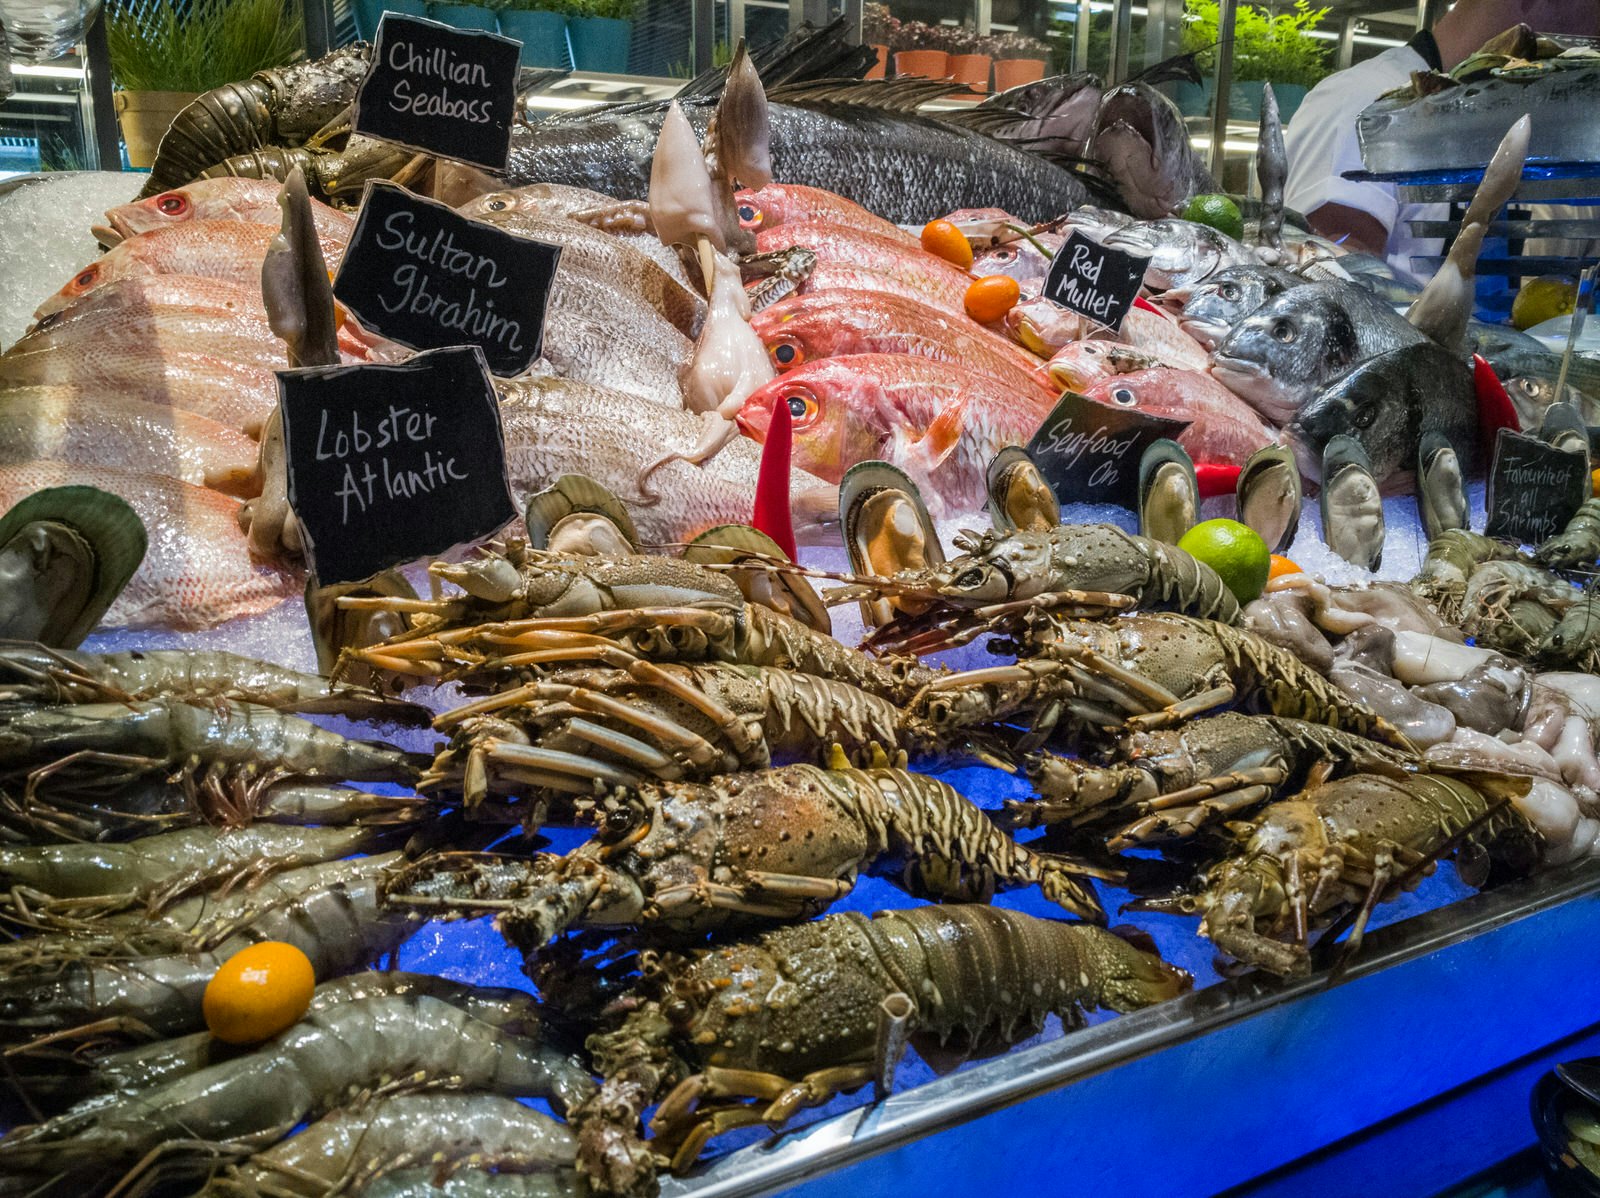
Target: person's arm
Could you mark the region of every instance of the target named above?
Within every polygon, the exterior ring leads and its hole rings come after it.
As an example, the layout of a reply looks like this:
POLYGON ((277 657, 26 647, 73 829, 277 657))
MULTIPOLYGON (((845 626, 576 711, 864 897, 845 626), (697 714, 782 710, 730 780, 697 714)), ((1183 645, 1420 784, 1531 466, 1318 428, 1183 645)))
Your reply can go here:
POLYGON ((1315 232, 1352 250, 1359 250, 1380 257, 1385 256, 1390 232, 1384 224, 1368 212, 1342 204, 1328 202, 1306 214, 1308 222, 1315 232))

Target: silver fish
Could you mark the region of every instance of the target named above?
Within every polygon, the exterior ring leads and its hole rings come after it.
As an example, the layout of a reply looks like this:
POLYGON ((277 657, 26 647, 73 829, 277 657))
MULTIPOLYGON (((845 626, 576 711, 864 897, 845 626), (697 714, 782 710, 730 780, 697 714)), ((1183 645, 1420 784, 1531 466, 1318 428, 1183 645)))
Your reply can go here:
POLYGON ((1136 222, 1114 231, 1101 243, 1111 248, 1149 255, 1144 282, 1147 287, 1159 291, 1196 284, 1231 266, 1258 264, 1259 260, 1252 250, 1225 234, 1209 226, 1174 218, 1136 222))
POLYGON ((1292 287, 1305 285, 1306 280, 1286 270, 1262 265, 1242 265, 1227 268, 1194 285, 1173 288, 1153 298, 1152 303, 1173 315, 1183 330, 1208 350, 1214 350, 1243 319, 1258 310, 1263 304, 1292 287))

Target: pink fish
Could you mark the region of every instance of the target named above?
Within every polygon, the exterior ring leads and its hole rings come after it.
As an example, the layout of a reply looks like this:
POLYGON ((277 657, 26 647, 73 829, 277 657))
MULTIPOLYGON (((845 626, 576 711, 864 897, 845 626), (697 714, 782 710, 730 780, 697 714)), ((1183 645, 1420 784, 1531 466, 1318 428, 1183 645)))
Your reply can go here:
POLYGON ((1190 421, 1189 427, 1177 438, 1196 463, 1242 465, 1253 451, 1277 442, 1277 436, 1246 403, 1207 374, 1159 367, 1109 377, 1090 386, 1083 394, 1109 405, 1136 408, 1151 415, 1190 421))
POLYGON ((1006 329, 1011 336, 1036 354, 1050 358, 1070 343, 1090 338, 1116 340, 1146 352, 1168 367, 1186 370, 1205 370, 1210 362, 1206 351, 1167 317, 1145 307, 1136 306, 1130 309, 1116 332, 1043 298, 1021 301, 1006 315, 1006 329))
MULTIPOLYGON (((175 189, 107 210, 105 225, 92 228, 93 235, 108 248, 136 235, 190 221, 228 220, 279 226, 282 214, 277 200, 283 185, 273 180, 226 177, 198 180, 175 189)), ((321 237, 347 243, 354 228, 355 217, 312 199, 313 220, 321 237)))
POLYGON ((1104 379, 1161 366, 1161 362, 1151 354, 1120 342, 1094 339, 1073 341, 1063 347, 1047 362, 1047 371, 1054 384, 1080 393, 1104 379))
POLYGON ((868 232, 913 246, 919 245, 918 238, 854 202, 824 189, 794 184, 772 183, 758 190, 742 189, 735 194, 741 226, 757 234, 781 225, 816 222, 868 232))
POLYGON ((32 394, 65 389, 89 404, 99 395, 108 393, 153 404, 195 412, 254 436, 277 403, 276 379, 271 369, 234 363, 199 352, 180 350, 155 353, 149 347, 127 343, 100 349, 88 343, 0 356, 0 393, 10 395, 16 388, 32 394))
POLYGON ((810 250, 817 255, 817 268, 805 286, 808 291, 852 284, 838 282, 838 273, 863 271, 895 281, 897 294, 907 294, 942 310, 964 316, 964 296, 972 280, 967 273, 916 246, 871 233, 819 222, 783 225, 758 234, 757 247, 760 253, 776 252, 799 246, 810 250))

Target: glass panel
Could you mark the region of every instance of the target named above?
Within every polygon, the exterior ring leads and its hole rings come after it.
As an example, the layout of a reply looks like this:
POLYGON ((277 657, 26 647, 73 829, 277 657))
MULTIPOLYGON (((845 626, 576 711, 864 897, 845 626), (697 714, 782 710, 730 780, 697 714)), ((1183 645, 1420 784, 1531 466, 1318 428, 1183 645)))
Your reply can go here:
MULTIPOLYGON (((14 63, 15 94, 0 107, 0 176, 38 171, 96 169, 99 165, 90 123, 82 62, 75 52, 47 63, 14 63)), ((119 169, 117 163, 103 169, 119 169)))

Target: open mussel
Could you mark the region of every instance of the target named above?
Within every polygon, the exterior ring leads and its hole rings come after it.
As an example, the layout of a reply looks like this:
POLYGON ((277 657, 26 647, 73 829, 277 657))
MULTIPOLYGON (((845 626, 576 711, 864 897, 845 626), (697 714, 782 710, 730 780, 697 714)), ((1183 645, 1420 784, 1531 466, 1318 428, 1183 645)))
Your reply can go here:
POLYGON ((1299 470, 1292 451, 1284 446, 1266 446, 1253 453, 1242 468, 1236 484, 1236 517, 1259 534, 1273 553, 1283 553, 1293 541, 1298 528, 1302 495, 1299 470))
POLYGON ((623 504, 606 488, 588 476, 574 473, 560 476, 548 487, 529 497, 525 507, 525 521, 530 545, 534 548, 569 555, 613 557, 638 553, 640 544, 635 527, 623 504))
POLYGON ((1200 499, 1195 469, 1190 456, 1177 442, 1164 438, 1153 442, 1144 452, 1139 463, 1139 515, 1141 536, 1174 545, 1198 520, 1200 499))
POLYGON ((129 505, 119 497, 89 486, 66 486, 44 489, 23 499, 0 518, 0 638, 36 641, 54 648, 75 648, 100 621, 141 564, 148 544, 145 526, 129 505))
POLYGON ((1587 427, 1577 409, 1570 402, 1560 401, 1550 405, 1544 413, 1539 432, 1540 438, 1555 448, 1583 456, 1586 463, 1590 462, 1591 444, 1587 427))
POLYGON ((1381 495, 1366 452, 1355 438, 1341 435, 1329 440, 1323 455, 1320 503, 1324 541, 1347 562, 1375 571, 1381 563, 1386 531, 1381 495))
MULTIPOLYGON (((417 591, 398 570, 390 569, 363 581, 328 585, 320 584, 314 572, 308 576, 305 593, 305 605, 320 673, 330 674, 345 650, 363 649, 405 632, 408 626, 404 613, 379 610, 355 610, 340 608, 337 601, 343 597, 394 597, 417 600, 417 591)), ((352 685, 380 687, 384 680, 398 685, 398 678, 382 680, 367 666, 354 662, 346 666, 341 675, 343 681, 352 685)))
POLYGON ((786 562, 790 560, 782 548, 767 535, 748 525, 722 525, 710 529, 696 537, 685 549, 684 559, 703 565, 735 565, 742 561, 751 562, 755 568, 728 570, 729 577, 740 589, 747 601, 776 610, 820 632, 832 634, 831 614, 810 583, 802 577, 765 568, 775 561, 786 562))
MULTIPOLYGON (((844 542, 853 572, 886 577, 904 569, 920 570, 943 563, 945 555, 933 521, 917 487, 904 472, 884 461, 870 461, 857 464, 845 473, 840 485, 840 513, 844 542)), ((863 621, 871 627, 888 622, 898 611, 914 615, 924 605, 903 599, 862 600, 863 621)))
POLYGON ((1018 531, 1047 532, 1061 523, 1060 506, 1052 489, 1027 451, 1019 446, 1006 446, 994 457, 987 470, 988 508, 995 530, 1002 532, 1018 531))
POLYGON ((1432 542, 1448 529, 1468 529, 1469 512, 1460 461, 1454 447, 1442 433, 1434 429, 1423 436, 1419 446, 1417 481, 1417 502, 1422 525, 1427 541, 1432 542))

